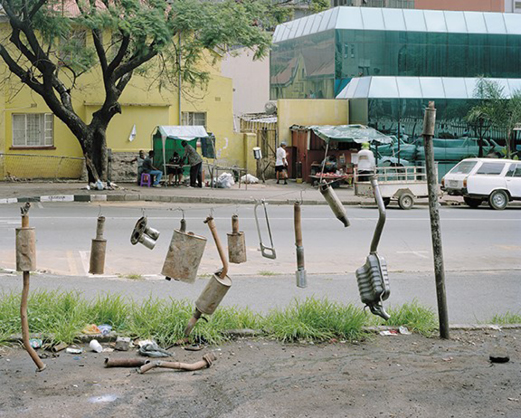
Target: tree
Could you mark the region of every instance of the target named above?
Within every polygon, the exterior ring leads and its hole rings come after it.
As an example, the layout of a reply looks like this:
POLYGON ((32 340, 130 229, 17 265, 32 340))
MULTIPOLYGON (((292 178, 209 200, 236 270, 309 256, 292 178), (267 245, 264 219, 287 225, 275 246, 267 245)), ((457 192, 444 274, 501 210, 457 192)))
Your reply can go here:
POLYGON ((257 58, 265 55, 270 43, 270 36, 263 28, 272 24, 268 11, 277 12, 277 8, 268 8, 268 0, 225 0, 221 2, 196 0, 0 0, 10 26, 10 33, 0 39, 0 54, 11 73, 22 83, 41 96, 54 115, 64 122, 78 140, 84 155, 91 180, 107 178, 106 130, 112 118, 122 110, 118 100, 133 76, 139 72, 153 74, 150 78, 161 88, 172 86, 180 75, 184 83, 200 85, 208 79, 208 74, 197 67, 205 51, 226 50, 228 45, 239 44, 254 50, 257 58), (78 90, 82 76, 95 70, 100 72, 104 96, 101 107, 93 114, 91 122, 87 124, 73 108, 73 96, 78 90), (182 47, 177 41, 182 36, 182 47), (87 36, 93 41, 85 42, 87 36))
MULTIPOLYGON (((514 90, 508 98, 504 92, 504 88, 498 82, 481 77, 478 81, 474 93, 474 97, 480 99, 480 103, 472 108, 467 115, 467 120, 471 123, 477 125, 482 133, 484 125, 489 125, 499 131, 506 133, 505 143, 506 143, 506 157, 511 159, 512 149, 515 153, 515 127, 521 123, 521 90, 514 90)), ((480 138, 480 153, 482 153, 482 138, 480 138)))

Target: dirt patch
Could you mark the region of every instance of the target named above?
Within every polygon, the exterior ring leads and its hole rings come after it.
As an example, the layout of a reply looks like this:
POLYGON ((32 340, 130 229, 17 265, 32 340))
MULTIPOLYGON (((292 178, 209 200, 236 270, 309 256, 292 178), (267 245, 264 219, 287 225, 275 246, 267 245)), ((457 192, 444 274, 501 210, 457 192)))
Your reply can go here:
POLYGON ((227 417, 463 417, 521 417, 521 330, 499 331, 453 331, 448 341, 416 335, 376 336, 363 342, 316 344, 283 344, 260 339, 242 339, 216 347, 210 347, 198 352, 189 352, 177 347, 173 349, 175 361, 196 362, 207 352, 214 351, 218 358, 211 368, 195 372, 180 372, 157 368, 141 375, 134 369, 104 368, 104 357, 136 357, 135 352, 100 354, 87 351, 80 355, 60 353, 59 357, 45 359, 47 370, 35 374, 35 367, 24 350, 13 348, 0 348, 0 416, 65 417, 227 417), (491 364, 488 356, 499 351, 507 352, 511 361, 501 364, 491 364))

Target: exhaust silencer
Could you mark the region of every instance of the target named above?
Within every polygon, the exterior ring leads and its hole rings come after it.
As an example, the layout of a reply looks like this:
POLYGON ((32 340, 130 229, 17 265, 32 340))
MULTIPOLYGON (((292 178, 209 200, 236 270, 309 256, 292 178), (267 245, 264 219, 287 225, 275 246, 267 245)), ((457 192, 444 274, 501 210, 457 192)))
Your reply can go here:
POLYGON ((147 217, 141 217, 137 222, 131 236, 131 244, 135 245, 139 243, 152 250, 155 246, 157 239, 159 238, 160 232, 157 230, 147 226, 147 217))
POLYGON ((228 233, 228 254, 229 262, 232 263, 238 264, 246 262, 246 249, 244 232, 240 231, 239 233, 239 220, 238 215, 232 215, 232 233, 228 233))
POLYGON ((97 225, 96 238, 92 240, 90 257, 90 261, 89 274, 104 274, 104 268, 106 252, 106 247, 107 241, 103 237, 105 217, 99 216, 97 221, 97 225))
POLYGON ((186 232, 186 222, 182 218, 180 229, 174 231, 161 273, 169 280, 173 279, 189 283, 194 283, 197 277, 197 273, 204 251, 207 240, 205 237, 193 234, 192 232, 186 232))
POLYGON ((322 183, 319 188, 320 191, 329 205, 332 210, 334 214, 344 225, 344 227, 348 227, 350 225, 349 221, 347 217, 346 211, 338 197, 330 185, 326 183, 322 183))
POLYGON ((216 229, 214 221, 212 217, 208 217, 205 221, 208 225, 210 229, 223 265, 222 269, 221 269, 214 274, 195 303, 196 307, 193 315, 185 329, 185 337, 189 336, 199 318, 204 314, 211 315, 215 311, 230 288, 232 284, 231 279, 227 276, 228 268, 228 264, 225 253, 216 229))

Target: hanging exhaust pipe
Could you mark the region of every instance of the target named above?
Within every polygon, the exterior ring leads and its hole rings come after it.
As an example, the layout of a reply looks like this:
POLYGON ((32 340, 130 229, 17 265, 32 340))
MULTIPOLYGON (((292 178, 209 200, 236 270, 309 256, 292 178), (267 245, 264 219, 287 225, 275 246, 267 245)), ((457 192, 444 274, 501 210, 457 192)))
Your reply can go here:
POLYGON ((304 267, 304 249, 302 245, 302 238, 301 215, 301 206, 299 202, 294 202, 294 218, 295 240, 297 260, 296 283, 297 287, 302 288, 307 287, 307 282, 306 271, 304 267))
POLYGON ((21 300, 20 311, 22 334, 22 339, 24 347, 37 367, 38 372, 43 371, 46 367, 34 349, 30 346, 29 328, 27 312, 27 308, 30 280, 30 271, 36 270, 36 244, 35 229, 29 226, 29 219, 28 212, 31 206, 28 201, 21 209, 22 220, 21 221, 21 228, 16 228, 16 270, 23 272, 23 286, 21 300))
POLYGON ((223 267, 214 274, 195 303, 196 307, 193 315, 185 329, 185 337, 189 336, 195 325, 202 314, 211 315, 216 309, 232 285, 231 279, 227 276, 228 268, 228 264, 225 253, 216 229, 213 217, 208 217, 205 221, 209 227, 215 242, 223 267))
POLYGON ((90 261, 89 274, 103 274, 104 270, 106 251, 106 247, 107 241, 103 237, 104 229, 105 217, 99 215, 97 222, 96 238, 92 240, 90 257, 90 261))
POLYGON ((346 211, 338 197, 332 188, 329 184, 324 182, 320 185, 319 189, 322 194, 332 210, 334 214, 344 225, 344 227, 350 226, 349 220, 348 220, 346 211))
POLYGON ((391 318, 384 308, 381 302, 389 298, 390 293, 390 285, 388 275, 387 265, 385 259, 377 254, 377 249, 386 219, 386 212, 385 207, 378 184, 376 175, 372 175, 371 182, 379 212, 379 217, 371 244, 369 256, 366 258, 366 262, 363 266, 356 270, 356 274, 361 300, 370 309, 373 314, 382 317, 385 321, 391 318))
POLYGON ((235 213, 232 217, 232 233, 228 233, 228 252, 229 262, 232 263, 238 264, 246 262, 246 249, 244 232, 239 231, 239 217, 235 213))

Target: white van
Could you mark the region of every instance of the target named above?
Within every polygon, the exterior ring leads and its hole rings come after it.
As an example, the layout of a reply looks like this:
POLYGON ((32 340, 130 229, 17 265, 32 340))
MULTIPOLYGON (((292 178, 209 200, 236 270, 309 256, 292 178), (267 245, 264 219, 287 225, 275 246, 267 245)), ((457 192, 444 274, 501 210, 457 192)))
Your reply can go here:
POLYGON ((476 158, 470 158, 463 160, 453 168, 442 178, 441 185, 441 189, 451 195, 458 195, 463 196, 465 203, 474 208, 478 207, 483 201, 487 201, 492 208, 497 210, 501 210, 505 209, 509 201, 516 200, 521 200, 521 161, 502 159, 476 158))

